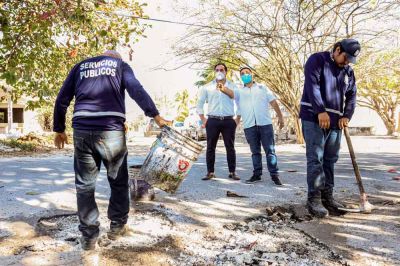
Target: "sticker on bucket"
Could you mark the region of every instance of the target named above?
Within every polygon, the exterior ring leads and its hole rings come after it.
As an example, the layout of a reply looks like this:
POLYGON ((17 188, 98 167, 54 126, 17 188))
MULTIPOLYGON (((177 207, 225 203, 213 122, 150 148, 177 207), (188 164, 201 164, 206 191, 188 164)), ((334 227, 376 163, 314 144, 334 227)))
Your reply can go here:
POLYGON ((185 172, 188 168, 190 163, 188 161, 184 160, 179 160, 179 162, 178 167, 180 171, 185 172))
POLYGON ((151 185, 170 193, 174 193, 178 188, 183 179, 184 179, 192 166, 194 161, 196 161, 204 146, 193 140, 168 127, 163 127, 162 131, 157 139, 154 143, 142 166, 140 175, 151 185))

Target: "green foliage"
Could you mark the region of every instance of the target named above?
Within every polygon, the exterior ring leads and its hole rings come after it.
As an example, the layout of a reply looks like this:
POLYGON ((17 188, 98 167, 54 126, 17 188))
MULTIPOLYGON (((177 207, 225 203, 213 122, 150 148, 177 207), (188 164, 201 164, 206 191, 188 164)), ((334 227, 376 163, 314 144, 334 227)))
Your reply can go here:
POLYGON ((22 150, 23 151, 36 151, 38 143, 34 142, 15 140, 17 139, 8 139, 4 140, 0 140, 0 144, 13 148, 18 148, 22 150))
POLYGON ((0 79, 13 88, 13 97, 14 101, 23 95, 27 96, 29 100, 27 104, 28 109, 33 109, 50 103, 54 99, 68 72, 73 65, 85 58, 96 55, 107 49, 113 49, 119 44, 131 48, 145 29, 147 25, 139 25, 138 20, 127 17, 113 15, 114 11, 120 10, 138 16, 144 16, 142 8, 144 4, 140 4, 133 0, 116 0, 104 1, 90 0, 86 1, 64 0, 45 1, 19 0, 10 0, 0 3, 0 79))
POLYGON ((179 122, 184 122, 187 117, 188 117, 189 113, 189 102, 190 104, 189 97, 189 93, 187 89, 184 89, 183 91, 176 93, 175 98, 175 102, 177 107, 177 111, 178 115, 175 120, 179 122))
POLYGON ((367 53, 355 67, 356 71, 360 72, 358 83, 359 93, 365 96, 375 95, 380 97, 385 96, 389 97, 400 96, 400 74, 396 72, 396 67, 398 68, 400 64, 400 49, 396 49, 377 53, 367 53))
POLYGON ((355 70, 357 74, 357 88, 359 97, 357 102, 361 106, 366 107, 376 111, 386 126, 388 135, 392 134, 395 130, 396 126, 396 111, 400 104, 400 49, 394 49, 381 52, 371 52, 367 51, 363 53, 364 55, 355 67, 355 70))
POLYGON ((231 47, 227 44, 222 44, 220 49, 217 49, 215 54, 211 55, 209 62, 207 65, 206 69, 199 73, 201 79, 194 84, 199 87, 204 85, 212 81, 215 77, 214 67, 218 63, 224 63, 228 69, 227 78, 231 80, 234 78, 234 71, 238 71, 242 67, 248 64, 247 60, 240 57, 238 51, 231 47))
MULTIPOLYGON (((53 130, 53 111, 54 106, 52 105, 44 105, 38 108, 38 121, 42 129, 47 132, 52 132, 53 130)), ((68 134, 72 134, 73 129, 72 128, 72 124, 73 108, 68 108, 66 116, 66 128, 65 132, 68 134)), ((71 102, 71 106, 73 106, 75 102, 71 102)))
POLYGON ((53 129, 53 108, 50 106, 42 106, 38 111, 38 121, 43 131, 46 131, 51 132, 53 129))

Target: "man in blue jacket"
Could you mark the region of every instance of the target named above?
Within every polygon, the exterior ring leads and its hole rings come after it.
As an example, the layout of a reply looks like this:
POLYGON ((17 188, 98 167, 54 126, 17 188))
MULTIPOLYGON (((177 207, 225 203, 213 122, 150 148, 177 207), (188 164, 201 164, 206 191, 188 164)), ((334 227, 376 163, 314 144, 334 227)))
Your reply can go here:
POLYGON ((109 239, 114 240, 125 233, 129 210, 129 194, 127 160, 127 151, 124 128, 125 116, 125 91, 135 100, 147 116, 154 118, 157 124, 161 127, 168 123, 160 115, 154 103, 135 76, 128 64, 122 61, 121 56, 115 51, 107 51, 102 55, 84 60, 73 67, 63 85, 56 100, 54 110, 54 116, 55 146, 62 149, 67 141, 67 136, 65 132, 65 120, 67 109, 71 101, 75 96, 75 102, 72 123, 73 128, 75 184, 76 185, 78 214, 80 223, 79 228, 82 234, 81 241, 82 248, 86 250, 94 249, 99 235, 99 224, 98 219, 99 213, 95 199, 95 183, 100 170, 101 162, 106 167, 108 180, 110 184, 111 192, 108 209, 108 217, 111 221, 108 235, 109 239))
POLYGON ((322 218, 328 215, 328 213, 335 214, 342 205, 333 199, 334 177, 334 165, 338 160, 342 131, 348 124, 354 112, 356 104, 356 83, 354 73, 348 63, 355 63, 361 48, 359 42, 353 39, 345 39, 336 43, 331 51, 316 53, 310 56, 305 65, 305 80, 304 89, 301 101, 300 117, 302 121, 302 128, 306 145, 308 195, 307 207, 311 215, 322 218))

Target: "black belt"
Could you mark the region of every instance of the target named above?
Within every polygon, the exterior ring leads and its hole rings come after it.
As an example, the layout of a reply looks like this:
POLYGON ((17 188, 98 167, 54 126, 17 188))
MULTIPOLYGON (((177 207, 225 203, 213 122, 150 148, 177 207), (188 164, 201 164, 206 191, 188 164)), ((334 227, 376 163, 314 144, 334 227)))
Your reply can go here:
POLYGON ((233 119, 233 116, 217 116, 209 115, 208 118, 211 118, 221 120, 233 119))

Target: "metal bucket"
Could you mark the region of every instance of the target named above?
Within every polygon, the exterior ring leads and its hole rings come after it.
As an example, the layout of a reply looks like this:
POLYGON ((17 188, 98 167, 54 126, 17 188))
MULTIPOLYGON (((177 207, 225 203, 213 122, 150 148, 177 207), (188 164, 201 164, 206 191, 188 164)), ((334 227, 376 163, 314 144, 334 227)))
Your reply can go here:
POLYGON ((195 161, 196 161, 204 146, 193 140, 183 135, 169 127, 165 126, 155 142, 153 144, 149 154, 145 160, 141 169, 140 176, 150 184, 169 193, 174 193, 178 188, 180 184, 186 176, 195 161))

